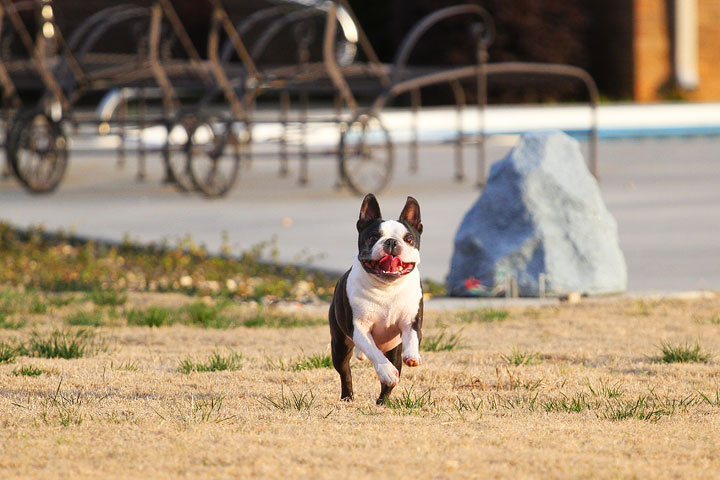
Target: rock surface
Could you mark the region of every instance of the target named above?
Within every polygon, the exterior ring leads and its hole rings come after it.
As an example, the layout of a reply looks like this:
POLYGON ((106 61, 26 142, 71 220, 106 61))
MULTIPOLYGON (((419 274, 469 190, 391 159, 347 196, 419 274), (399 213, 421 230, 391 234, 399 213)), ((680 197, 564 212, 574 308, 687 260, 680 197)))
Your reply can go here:
POLYGON ((625 291, 627 284, 626 264, 618 242, 617 224, 603 202, 597 182, 587 168, 577 141, 558 131, 524 134, 507 157, 493 165, 487 186, 463 219, 455 238, 455 247, 447 280, 448 293, 453 296, 482 296, 503 294, 512 279, 516 279, 519 296, 539 296, 543 287, 540 279, 543 274, 545 291, 549 295, 562 295, 572 292, 599 294, 625 291))

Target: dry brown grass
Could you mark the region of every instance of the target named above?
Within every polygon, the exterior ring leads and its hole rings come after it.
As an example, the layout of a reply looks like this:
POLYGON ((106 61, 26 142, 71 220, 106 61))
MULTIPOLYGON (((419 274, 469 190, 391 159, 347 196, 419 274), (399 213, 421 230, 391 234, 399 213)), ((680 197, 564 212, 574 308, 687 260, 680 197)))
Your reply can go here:
MULTIPOLYGON (((433 335, 446 323, 448 333, 461 331, 462 349, 424 353, 424 366, 404 371, 400 386, 395 390, 396 408, 374 406, 379 384, 370 365, 354 363, 355 402, 340 402, 337 373, 327 368, 296 370, 290 367, 299 359, 327 352, 329 337, 326 327, 205 329, 178 324, 159 328, 124 326, 122 315, 110 316, 112 326, 93 329, 107 340, 107 349, 79 359, 65 360, 19 356, 14 363, 0 364, 0 478, 280 478, 359 478, 396 476, 414 478, 700 478, 720 471, 720 398, 720 326, 715 320, 720 310, 720 296, 694 300, 614 300, 529 309, 510 309, 508 319, 490 322, 462 323, 454 313, 428 313, 426 334, 433 335), (237 352, 241 357, 239 370, 184 374, 177 368, 187 357, 202 361, 214 352, 237 352), (704 363, 662 363, 660 345, 697 343, 712 356, 704 363), (12 374, 29 365, 44 371, 39 377, 12 374)), ((73 304, 26 316, 27 324, 19 330, 0 329, 0 342, 26 341, 34 331, 64 327, 63 319, 73 310, 90 308, 85 304, 73 304)), ((133 295, 121 310, 151 305, 176 306, 185 300, 175 297, 133 295)))

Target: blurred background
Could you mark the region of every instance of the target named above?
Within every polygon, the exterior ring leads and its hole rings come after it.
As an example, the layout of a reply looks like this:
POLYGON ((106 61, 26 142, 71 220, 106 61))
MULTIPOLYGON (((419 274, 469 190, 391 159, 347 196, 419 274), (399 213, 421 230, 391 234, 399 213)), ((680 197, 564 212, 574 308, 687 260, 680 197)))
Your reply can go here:
POLYGON ((523 132, 558 128, 578 139, 608 207, 618 221, 621 247, 628 263, 628 289, 634 292, 720 288, 720 165, 718 161, 720 117, 720 3, 713 0, 541 0, 355 0, 351 1, 273 0, 145 0, 120 4, 103 0, 2 0, 0 75, 2 94, 0 220, 22 229, 33 225, 109 242, 196 242, 212 253, 229 252, 236 255, 262 243, 271 245, 263 259, 308 266, 333 273, 345 271, 355 253, 355 221, 363 193, 376 192, 386 218, 398 215, 408 194, 419 199, 425 225, 422 276, 441 284, 445 281, 458 224, 481 192, 491 165, 509 151, 523 132))

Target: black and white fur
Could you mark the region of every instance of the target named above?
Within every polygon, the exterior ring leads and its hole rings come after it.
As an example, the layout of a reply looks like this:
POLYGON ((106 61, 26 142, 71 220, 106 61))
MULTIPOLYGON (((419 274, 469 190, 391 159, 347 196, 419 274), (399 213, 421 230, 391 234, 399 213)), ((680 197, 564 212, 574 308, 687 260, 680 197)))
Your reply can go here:
POLYGON ((402 364, 418 366, 422 363, 419 351, 423 314, 422 289, 418 267, 420 263, 420 236, 423 229, 418 201, 409 196, 398 220, 383 220, 376 198, 369 193, 363 201, 357 223, 358 237, 358 252, 350 269, 338 281, 329 312, 333 364, 341 378, 341 399, 353 400, 352 381, 349 362, 354 347, 358 359, 368 358, 374 366, 381 384, 381 392, 377 402, 382 404, 399 380, 402 364))

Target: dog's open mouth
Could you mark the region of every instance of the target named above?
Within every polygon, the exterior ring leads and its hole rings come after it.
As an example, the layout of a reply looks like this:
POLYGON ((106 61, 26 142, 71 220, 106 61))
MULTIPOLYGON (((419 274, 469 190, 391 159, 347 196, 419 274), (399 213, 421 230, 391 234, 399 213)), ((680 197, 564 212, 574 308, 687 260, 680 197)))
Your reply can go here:
POLYGON ((403 263, 399 257, 388 254, 378 260, 368 260, 363 262, 364 268, 370 273, 377 275, 390 276, 397 277, 405 275, 411 272, 415 268, 415 263, 403 263))

